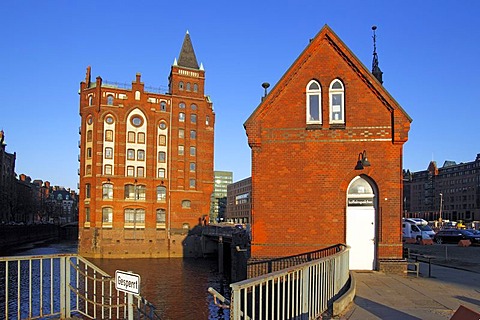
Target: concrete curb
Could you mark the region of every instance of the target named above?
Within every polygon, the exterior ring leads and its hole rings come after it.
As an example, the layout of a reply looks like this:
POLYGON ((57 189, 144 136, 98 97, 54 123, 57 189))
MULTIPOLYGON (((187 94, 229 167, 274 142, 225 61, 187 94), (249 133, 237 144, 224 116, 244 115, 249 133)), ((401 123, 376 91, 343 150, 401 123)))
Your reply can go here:
POLYGON ((350 271, 350 286, 344 294, 336 299, 333 303, 333 315, 336 316, 340 315, 350 304, 353 300, 355 296, 356 292, 356 280, 353 272, 350 271))

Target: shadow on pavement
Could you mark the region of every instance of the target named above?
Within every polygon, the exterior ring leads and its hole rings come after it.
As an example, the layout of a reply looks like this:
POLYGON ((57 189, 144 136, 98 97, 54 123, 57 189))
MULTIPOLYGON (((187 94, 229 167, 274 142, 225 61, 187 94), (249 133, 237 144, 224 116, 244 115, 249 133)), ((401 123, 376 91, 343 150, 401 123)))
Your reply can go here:
POLYGON ((471 298, 464 296, 453 296, 456 298, 463 301, 470 303, 474 305, 480 306, 480 300, 471 298))
POLYGON ((386 319, 393 320, 397 319, 406 320, 421 320, 421 318, 416 317, 403 312, 378 303, 371 300, 367 299, 357 296, 354 300, 354 303, 358 306, 368 311, 372 314, 381 319, 386 319))

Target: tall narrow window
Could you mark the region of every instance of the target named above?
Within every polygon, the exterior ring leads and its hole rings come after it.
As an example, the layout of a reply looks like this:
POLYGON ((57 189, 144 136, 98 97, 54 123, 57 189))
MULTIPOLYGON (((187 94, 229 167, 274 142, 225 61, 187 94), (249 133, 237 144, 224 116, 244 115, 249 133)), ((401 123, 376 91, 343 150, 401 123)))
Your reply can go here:
POLYGON ((112 165, 105 165, 104 168, 104 175, 112 175, 112 165))
POLYGON ((90 209, 91 208, 87 207, 85 209, 85 222, 90 222, 90 209))
POLYGON ((178 148, 178 155, 184 155, 184 147, 183 145, 179 145, 178 148))
POLYGON ((113 131, 111 130, 106 130, 105 133, 105 141, 113 141, 113 131))
POLYGON ((185 122, 185 113, 181 112, 179 114, 179 122, 185 122))
POLYGON ((330 123, 335 124, 345 124, 344 107, 344 87, 341 81, 336 79, 331 83, 329 92, 330 108, 330 123))
POLYGON ((112 95, 108 95, 107 98, 107 105, 113 105, 114 97, 112 95))
POLYGON ((142 144, 146 143, 145 142, 145 133, 143 132, 139 132, 137 136, 137 143, 142 144))
POLYGON ((113 218, 113 209, 109 207, 105 208, 102 208, 102 222, 103 226, 111 227, 112 226, 113 218))
POLYGON ((158 152, 158 162, 163 163, 167 162, 166 161, 166 153, 162 151, 158 152))
POLYGON ((196 154, 196 148, 193 146, 191 146, 190 149, 190 156, 195 156, 196 154))
POLYGON ((161 101, 160 104, 160 111, 166 111, 166 103, 165 101, 161 101))
POLYGON ((320 85, 317 81, 313 80, 308 83, 307 88, 306 111, 306 120, 307 124, 322 124, 321 111, 321 89, 320 85))
POLYGON ((191 130, 190 133, 190 138, 192 139, 196 139, 196 131, 195 130, 191 130))
POLYGON ((166 210, 162 208, 156 210, 156 220, 157 228, 165 228, 166 216, 166 210))
POLYGON ((133 149, 128 149, 127 152, 127 160, 135 160, 135 150, 133 149))
POLYGON ((181 139, 183 139, 185 135, 185 130, 182 128, 177 129, 179 130, 178 133, 178 137, 181 139))
POLYGON ((145 159, 145 151, 143 150, 139 150, 141 149, 137 150, 137 160, 140 161, 144 161, 145 159))
POLYGON ((131 131, 130 130, 127 134, 127 141, 130 143, 135 143, 135 132, 131 131))
POLYGON ((145 171, 144 167, 137 167, 137 177, 145 177, 145 171))
POLYGON ((87 142, 91 142, 92 140, 92 130, 88 130, 87 133, 87 142))
POLYGON ((159 168, 158 171, 158 178, 165 178, 165 169, 163 168, 159 168))
POLYGON ((196 123, 197 121, 197 115, 195 114, 191 114, 190 119, 191 117, 191 123, 196 123))
POLYGON ((85 186, 85 198, 87 198, 87 199, 91 197, 91 186, 88 182, 85 186))
POLYGON ((195 162, 191 162, 190 165, 190 172, 195 172, 196 170, 196 164, 195 162))
POLYGON ((110 147, 106 147, 105 150, 105 159, 112 159, 113 157, 113 149, 110 147))
POLYGON ((127 176, 132 177, 134 176, 134 166, 128 166, 127 169, 127 176))
POLYGON ((159 135, 159 137, 158 142, 159 146, 165 146, 166 144, 166 136, 164 135, 159 135))

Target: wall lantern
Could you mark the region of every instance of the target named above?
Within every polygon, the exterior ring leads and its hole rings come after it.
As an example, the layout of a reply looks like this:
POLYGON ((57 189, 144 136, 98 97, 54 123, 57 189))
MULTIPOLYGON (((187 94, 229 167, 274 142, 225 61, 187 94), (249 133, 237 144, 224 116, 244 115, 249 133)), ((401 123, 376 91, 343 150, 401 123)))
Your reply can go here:
POLYGON ((365 150, 361 153, 359 153, 358 158, 357 165, 356 163, 355 170, 363 170, 365 166, 366 167, 367 167, 371 165, 367 158, 366 152, 365 150))

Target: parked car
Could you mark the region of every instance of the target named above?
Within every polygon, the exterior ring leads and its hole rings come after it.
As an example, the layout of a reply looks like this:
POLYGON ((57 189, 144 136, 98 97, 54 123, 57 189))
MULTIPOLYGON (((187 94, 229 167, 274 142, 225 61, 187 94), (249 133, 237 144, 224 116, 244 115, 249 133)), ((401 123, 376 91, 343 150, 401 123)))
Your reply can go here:
POLYGON ((470 240, 472 244, 480 244, 480 234, 475 234, 469 231, 460 229, 444 229, 437 232, 434 237, 434 241, 439 244, 444 243, 457 243, 461 240, 470 240))

